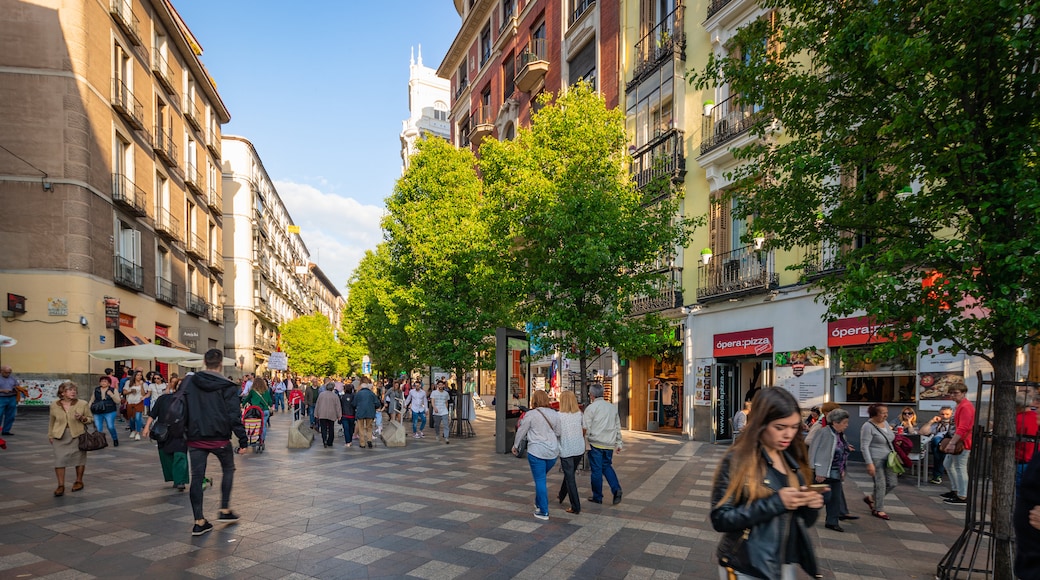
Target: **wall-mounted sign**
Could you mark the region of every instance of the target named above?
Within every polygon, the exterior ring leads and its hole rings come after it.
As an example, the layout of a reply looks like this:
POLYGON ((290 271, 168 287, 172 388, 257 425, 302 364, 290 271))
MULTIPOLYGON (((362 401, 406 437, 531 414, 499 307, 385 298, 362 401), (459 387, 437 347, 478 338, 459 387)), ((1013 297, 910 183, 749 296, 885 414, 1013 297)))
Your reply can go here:
POLYGON ((800 406, 804 409, 823 404, 826 387, 825 362, 825 353, 819 349, 807 348, 801 351, 774 353, 774 385, 785 388, 798 399, 800 406))
POLYGON ((773 327, 715 335, 713 345, 715 357, 758 356, 768 353, 772 353, 773 347, 773 327))
POLYGON ((17 313, 26 313, 26 300, 25 296, 9 293, 7 295, 7 310, 17 313))
POLYGON ((120 303, 118 298, 108 297, 104 297, 105 319, 105 325, 106 329, 118 329, 120 326, 120 303))
POLYGON ((828 347, 852 346, 888 342, 889 338, 883 336, 887 325, 877 323, 873 317, 861 316, 828 322, 828 347))
POLYGON ((48 298, 48 316, 68 316, 68 300, 64 298, 48 298))

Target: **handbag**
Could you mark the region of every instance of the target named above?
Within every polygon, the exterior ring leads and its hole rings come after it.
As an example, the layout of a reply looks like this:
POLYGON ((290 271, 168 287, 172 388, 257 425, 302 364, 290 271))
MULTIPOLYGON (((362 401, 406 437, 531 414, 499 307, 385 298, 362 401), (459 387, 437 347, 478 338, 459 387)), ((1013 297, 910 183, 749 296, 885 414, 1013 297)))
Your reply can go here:
POLYGON ((525 457, 527 452, 528 442, 526 437, 514 445, 517 450, 516 457, 521 459, 525 457))
POLYGON ((78 437, 78 448, 82 451, 93 451, 102 449, 108 446, 107 438, 104 433, 95 430, 91 431, 91 426, 88 426, 87 430, 78 437))
POLYGON ((893 450, 887 455, 887 467, 897 475, 905 473, 906 469, 897 453, 893 450))
POLYGON ((954 445, 952 437, 946 437, 940 444, 940 450, 944 453, 950 455, 958 455, 963 453, 965 449, 963 439, 958 439, 954 445))

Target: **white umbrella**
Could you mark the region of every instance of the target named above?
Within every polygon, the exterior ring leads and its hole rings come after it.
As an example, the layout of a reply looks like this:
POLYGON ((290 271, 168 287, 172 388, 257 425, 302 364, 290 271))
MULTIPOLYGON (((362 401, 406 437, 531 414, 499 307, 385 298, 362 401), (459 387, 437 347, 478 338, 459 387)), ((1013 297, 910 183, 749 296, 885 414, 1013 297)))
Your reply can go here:
POLYGON ((17 340, 11 337, 3 335, 0 335, 0 347, 9 347, 13 346, 17 344, 17 340))
POLYGON ((127 346, 89 352, 90 356, 98 359, 111 361, 128 360, 154 360, 166 363, 178 363, 182 361, 196 359, 200 356, 196 353, 172 348, 152 343, 147 344, 127 346))
MULTIPOLYGON (((196 359, 194 360, 181 361, 177 363, 181 366, 188 368, 201 368, 205 366, 204 359, 196 359)), ((222 366, 233 366, 237 363, 235 360, 224 356, 222 366)))

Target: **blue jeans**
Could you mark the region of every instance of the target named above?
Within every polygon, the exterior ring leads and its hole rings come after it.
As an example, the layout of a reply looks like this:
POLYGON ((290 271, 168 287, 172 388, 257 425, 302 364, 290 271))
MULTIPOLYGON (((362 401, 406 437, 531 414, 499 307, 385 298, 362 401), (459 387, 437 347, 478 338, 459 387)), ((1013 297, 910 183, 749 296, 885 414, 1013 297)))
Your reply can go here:
POLYGON ((417 412, 413 411, 411 416, 412 430, 413 434, 415 434, 419 431, 423 431, 425 428, 427 423, 426 418, 426 412, 417 412), (417 423, 419 423, 419 426, 417 430, 417 423))
POLYGON ((548 515, 548 497, 546 480, 547 474, 556 463, 556 458, 550 459, 541 459, 529 453, 527 455, 535 486, 536 495, 535 499, 535 503, 540 514, 548 515))
POLYGON ((106 426, 111 436, 113 442, 118 441, 118 437, 115 425, 115 419, 118 411, 112 411, 114 412, 99 414, 94 414, 94 422, 96 430, 100 433, 103 432, 103 426, 106 426))
POLYGON ((0 424, 2 424, 2 434, 9 434, 13 425, 17 411, 17 396, 12 395, 0 397, 0 424))
POLYGON ((959 497, 966 497, 968 486, 968 463, 970 455, 970 450, 966 450, 958 455, 947 455, 944 461, 945 468, 949 476, 951 490, 957 493, 959 497))
POLYGON ((351 444, 354 436, 356 419, 354 418, 342 418, 341 423, 343 427, 343 431, 346 444, 351 444))
POLYGON ((310 425, 313 427, 317 425, 317 420, 314 414, 315 405, 307 405, 307 414, 310 418, 310 425))
POLYGON ((592 499, 596 501, 602 501, 603 497, 603 478, 605 477, 612 493, 616 496, 621 491, 621 487, 616 474, 612 466, 612 461, 613 449, 603 449, 593 446, 589 450, 589 459, 591 474, 592 499))
POLYGON ((131 432, 138 432, 142 431, 143 427, 143 421, 141 412, 137 412, 131 416, 129 421, 130 427, 131 432))
POLYGON ((274 410, 285 411, 285 401, 284 392, 273 392, 274 400, 274 410))

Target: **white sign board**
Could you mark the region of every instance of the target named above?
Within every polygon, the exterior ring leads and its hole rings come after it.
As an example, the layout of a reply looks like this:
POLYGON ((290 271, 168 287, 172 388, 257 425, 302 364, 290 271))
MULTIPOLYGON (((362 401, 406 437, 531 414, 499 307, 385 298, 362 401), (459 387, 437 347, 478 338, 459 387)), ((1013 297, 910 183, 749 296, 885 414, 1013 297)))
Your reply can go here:
POLYGON ((287 355, 285 352, 277 351, 270 354, 268 362, 268 368, 271 370, 275 370, 284 371, 288 370, 288 364, 287 355))

